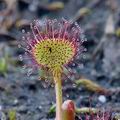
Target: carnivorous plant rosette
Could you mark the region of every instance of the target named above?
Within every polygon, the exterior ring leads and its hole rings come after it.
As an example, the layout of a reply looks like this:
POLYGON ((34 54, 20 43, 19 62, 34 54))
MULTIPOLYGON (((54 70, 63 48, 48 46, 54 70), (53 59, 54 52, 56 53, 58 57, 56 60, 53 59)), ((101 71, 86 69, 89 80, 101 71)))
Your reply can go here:
POLYGON ((85 51, 84 46, 83 48, 82 44, 84 41, 84 39, 81 39, 80 36, 82 32, 78 24, 70 22, 64 19, 60 20, 62 21, 53 20, 49 20, 49 19, 45 21, 44 25, 42 24, 41 26, 41 22, 37 20, 34 21, 31 25, 32 34, 30 33, 27 34, 25 39, 27 44, 27 47, 25 47, 26 54, 30 54, 29 55, 34 63, 36 64, 33 64, 39 68, 48 68, 48 70, 52 73, 55 85, 56 97, 56 118, 57 120, 61 120, 62 118, 62 112, 61 108, 62 104, 62 96, 61 77, 63 73, 64 75, 64 68, 66 68, 67 69, 70 64, 78 64, 74 60, 80 56, 81 52, 85 51))

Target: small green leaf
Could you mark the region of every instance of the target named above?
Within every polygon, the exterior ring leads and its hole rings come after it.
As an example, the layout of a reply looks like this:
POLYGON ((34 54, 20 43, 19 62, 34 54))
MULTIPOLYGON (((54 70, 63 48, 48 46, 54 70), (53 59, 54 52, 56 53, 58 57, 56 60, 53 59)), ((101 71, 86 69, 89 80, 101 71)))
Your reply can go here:
POLYGON ((5 74, 7 70, 7 63, 5 58, 1 58, 0 61, 0 72, 1 74, 5 74))
POLYGON ((46 6, 48 10, 59 10, 64 8, 64 3, 62 2, 54 2, 46 6))
POLYGON ((9 120, 16 120, 16 111, 14 110, 9 110, 8 114, 9 118, 9 120))
POLYGON ((55 104, 51 106, 49 112, 49 114, 55 113, 56 109, 56 105, 55 104))
POLYGON ((119 37, 120 37, 120 28, 118 28, 115 32, 116 36, 119 37))

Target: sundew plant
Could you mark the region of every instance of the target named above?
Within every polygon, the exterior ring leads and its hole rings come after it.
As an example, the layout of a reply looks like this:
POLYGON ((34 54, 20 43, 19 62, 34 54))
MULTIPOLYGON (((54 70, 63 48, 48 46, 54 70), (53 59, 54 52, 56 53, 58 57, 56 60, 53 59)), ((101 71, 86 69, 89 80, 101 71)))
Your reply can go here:
POLYGON ((82 52, 87 50, 82 46, 83 43, 86 39, 83 37, 80 36, 84 33, 83 32, 77 23, 73 23, 64 19, 62 19, 59 21, 55 20, 57 19, 52 20, 48 19, 49 20, 45 20, 43 24, 40 20, 35 20, 30 24, 31 32, 28 32, 24 35, 22 45, 20 45, 18 46, 24 48, 25 52, 25 55, 33 62, 31 63, 34 69, 39 69, 37 70, 46 68, 48 72, 49 72, 52 74, 53 80, 55 86, 56 100, 56 120, 63 120, 62 103, 62 75, 66 74, 65 73, 65 69, 69 71, 71 73, 73 72, 70 68, 69 66, 72 65, 74 66, 75 65, 79 68, 81 64, 75 61, 79 61, 80 57, 82 52))

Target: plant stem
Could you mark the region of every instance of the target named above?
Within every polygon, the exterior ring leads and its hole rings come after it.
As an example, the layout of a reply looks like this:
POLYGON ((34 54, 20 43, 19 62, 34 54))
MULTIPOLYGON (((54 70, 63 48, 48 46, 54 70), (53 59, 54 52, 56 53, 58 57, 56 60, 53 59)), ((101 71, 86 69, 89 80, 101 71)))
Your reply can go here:
POLYGON ((56 120, 62 120, 62 91, 61 78, 61 72, 59 71, 55 71, 53 74, 55 83, 55 87, 56 97, 56 120))
POLYGON ((97 113, 101 110, 95 108, 83 107, 81 108, 76 108, 76 113, 79 113, 77 114, 82 113, 97 113))

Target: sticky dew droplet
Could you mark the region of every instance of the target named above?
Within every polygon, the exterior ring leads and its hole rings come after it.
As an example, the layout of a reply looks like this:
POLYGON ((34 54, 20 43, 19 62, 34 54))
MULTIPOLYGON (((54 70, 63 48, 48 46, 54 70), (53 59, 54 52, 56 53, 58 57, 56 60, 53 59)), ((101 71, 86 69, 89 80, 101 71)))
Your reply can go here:
POLYGON ((21 48, 21 46, 22 45, 18 44, 18 48, 21 48))
POLYGON ((70 97, 69 94, 66 94, 66 97, 69 98, 70 97))
POLYGON ((53 82, 51 85, 52 89, 54 86, 53 82))
POLYGON ((84 53, 82 57, 84 58, 82 59, 86 59, 86 55, 84 53))
POLYGON ((87 48, 84 48, 84 52, 88 51, 87 50, 87 48))
POLYGON ((47 88, 47 86, 45 82, 43 82, 42 85, 44 88, 47 88))
POLYGON ((45 77, 45 82, 48 83, 50 81, 46 78, 45 77))
POLYGON ((21 55, 19 55, 19 60, 22 61, 23 61, 23 56, 21 55))
POLYGON ((25 39, 24 35, 22 38, 23 42, 25 39))
POLYGON ((75 67, 76 65, 77 64, 73 63, 72 66, 75 67))
POLYGON ((83 64, 79 64, 78 67, 79 69, 83 69, 84 67, 84 65, 83 64))
POLYGON ((26 30, 22 29, 22 33, 25 33, 25 31, 26 30))
POLYGON ((72 88, 76 88, 76 84, 71 85, 74 87, 72 88))

